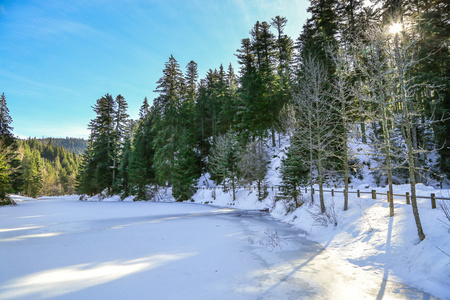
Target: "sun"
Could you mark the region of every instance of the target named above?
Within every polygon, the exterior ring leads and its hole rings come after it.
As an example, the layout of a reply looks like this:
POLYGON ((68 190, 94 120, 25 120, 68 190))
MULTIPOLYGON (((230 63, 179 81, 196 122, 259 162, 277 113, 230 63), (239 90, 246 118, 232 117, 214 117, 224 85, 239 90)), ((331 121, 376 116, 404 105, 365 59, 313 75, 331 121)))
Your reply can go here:
POLYGON ((403 27, 401 23, 395 23, 390 26, 389 31, 392 34, 396 34, 402 31, 403 27))

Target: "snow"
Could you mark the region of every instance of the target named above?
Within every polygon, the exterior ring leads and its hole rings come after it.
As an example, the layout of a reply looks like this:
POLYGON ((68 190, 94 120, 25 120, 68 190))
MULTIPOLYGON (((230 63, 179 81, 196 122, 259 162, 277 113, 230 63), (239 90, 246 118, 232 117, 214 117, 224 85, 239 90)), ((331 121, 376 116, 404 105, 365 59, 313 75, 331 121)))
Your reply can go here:
MULTIPOLYGON (((309 211, 314 211, 314 207, 307 203, 292 213, 286 215, 286 211, 281 202, 276 203, 271 215, 280 221, 291 224, 300 229, 308 239, 319 242, 327 251, 330 256, 343 259, 359 268, 375 272, 381 279, 402 283, 417 288, 442 299, 450 299, 450 258, 440 250, 450 253, 450 230, 439 220, 446 220, 443 212, 439 209, 431 209, 430 199, 418 199, 418 205, 423 229, 427 238, 419 244, 419 240, 411 206, 406 204, 405 198, 395 197, 395 217, 389 218, 389 204, 385 197, 378 195, 376 200, 372 199, 371 194, 362 194, 360 199, 354 194, 350 194, 348 211, 343 211, 343 193, 335 193, 335 197, 331 197, 331 193, 325 193, 326 203, 334 202, 338 222, 337 226, 330 225, 326 227, 316 225, 309 211)), ((268 198, 261 202, 257 200, 256 191, 240 190, 234 203, 230 200, 232 195, 216 189, 216 201, 211 201, 211 190, 200 190, 194 197, 195 201, 202 203, 206 200, 215 205, 228 206, 245 209, 263 209, 272 207, 274 192, 270 191, 268 198)), ((428 196, 433 192, 444 197, 449 197, 450 190, 437 190, 418 184, 418 195, 428 196)), ((395 186, 395 193, 404 194, 409 190, 409 185, 395 186)), ((377 193, 386 192, 386 188, 378 188, 377 193)), ((309 193, 304 196, 308 198, 309 193)), ((318 197, 316 192, 316 202, 318 197)))
MULTIPOLYGON (((377 195, 376 201, 368 194, 350 193, 348 210, 343 212, 343 193, 324 193, 329 211, 333 205, 338 225, 319 226, 314 217, 317 207, 308 201, 312 196, 308 193, 302 193, 306 203, 294 211, 287 214, 283 201, 275 201, 278 190, 269 188, 268 198, 258 201, 256 186, 237 189, 236 201, 232 201, 231 191, 224 192, 205 174, 198 182, 201 187, 193 197, 193 203, 174 203, 170 189, 161 195, 162 202, 133 202, 133 196, 121 201, 117 196, 100 201, 97 196, 81 202, 78 196, 44 197, 37 200, 15 196, 18 206, 0 207, 0 299, 277 299, 450 299, 450 227, 444 224, 449 222, 440 208, 432 209, 430 199, 418 199, 420 216, 426 239, 419 242, 411 205, 407 205, 404 197, 394 197, 395 217, 389 217, 389 206, 385 196, 377 195), (270 216, 259 211, 269 209, 270 216)), ((280 184, 278 169, 288 143, 284 141, 281 146, 270 149, 271 162, 267 178, 268 186, 280 184)), ((375 188, 367 170, 363 180, 353 180, 353 190, 386 192, 388 188, 375 188)), ((421 184, 416 186, 418 195, 429 197, 432 192, 438 197, 450 197, 450 189, 440 190, 421 184)), ((409 185, 394 186, 394 194, 409 192, 409 185)))
MULTIPOLYGON (((232 202, 230 192, 226 193, 216 188, 216 200, 211 201, 211 190, 199 190, 194 197, 195 202, 234 207, 244 209, 270 209, 273 217, 278 220, 296 226, 309 239, 320 243, 331 257, 340 258, 360 269, 375 272, 383 280, 399 282, 411 286, 442 299, 450 299, 450 223, 440 208, 432 209, 430 199, 417 199, 422 226, 426 236, 425 240, 420 243, 411 205, 406 205, 406 197, 394 197, 395 217, 389 217, 389 204, 385 196, 377 195, 377 199, 373 200, 371 194, 363 194, 358 198, 355 191, 369 192, 375 189, 377 193, 386 193, 388 188, 376 188, 369 170, 364 170, 364 180, 353 178, 352 183, 354 193, 349 194, 349 211, 343 211, 344 202, 343 193, 335 193, 333 198, 330 193, 324 193, 327 206, 333 205, 338 219, 338 225, 319 226, 310 212, 318 211, 318 207, 307 202, 292 213, 287 213, 282 201, 274 202, 277 191, 269 188, 269 195, 263 202, 257 200, 257 190, 238 190, 236 202, 232 202)), ((267 178, 268 186, 277 185, 281 182, 277 171, 289 142, 283 141, 281 146, 270 149, 273 158, 270 165, 267 178)), ((438 189, 420 184, 416 184, 417 196, 430 197, 432 192, 438 197, 450 198, 450 189, 438 189)), ((367 161, 368 145, 354 142, 351 146, 360 161, 367 161)), ((409 185, 395 185, 393 193, 403 195, 411 190, 409 185)), ((302 195, 308 200, 311 196, 309 192, 302 195)), ((318 195, 316 191, 315 200, 318 203, 318 195)), ((318 185, 314 188, 318 192, 318 185)))

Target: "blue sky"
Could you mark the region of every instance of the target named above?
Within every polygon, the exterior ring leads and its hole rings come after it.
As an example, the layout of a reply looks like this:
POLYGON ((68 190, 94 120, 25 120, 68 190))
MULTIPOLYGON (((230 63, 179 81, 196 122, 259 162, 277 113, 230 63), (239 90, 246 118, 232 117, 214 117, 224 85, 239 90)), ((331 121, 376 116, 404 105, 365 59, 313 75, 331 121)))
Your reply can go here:
POLYGON ((278 1, 262 0, 150 0, 146 1, 134 0, 53 0, 18 1, 0 0, 0 93, 4 92, 13 122, 14 134, 20 137, 89 137, 87 125, 95 116, 91 108, 97 99, 108 93, 113 95, 122 94, 128 103, 130 116, 135 119, 145 96, 151 101, 155 96, 156 81, 161 77, 165 62, 172 55, 176 58, 183 71, 190 60, 194 60, 198 65, 200 78, 204 77, 207 70, 232 63, 237 73, 239 67, 235 55, 242 38, 249 38, 249 31, 256 21, 268 21, 276 15, 285 16, 288 20, 285 32, 295 40, 300 33, 307 16, 308 0, 282 0, 278 1))

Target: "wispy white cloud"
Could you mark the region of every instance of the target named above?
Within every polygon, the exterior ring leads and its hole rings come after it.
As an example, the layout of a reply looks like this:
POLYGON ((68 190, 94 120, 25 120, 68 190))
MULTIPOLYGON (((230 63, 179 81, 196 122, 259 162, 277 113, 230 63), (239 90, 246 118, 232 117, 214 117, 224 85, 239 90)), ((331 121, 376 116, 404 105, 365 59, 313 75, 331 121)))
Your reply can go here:
POLYGON ((24 33, 37 38, 60 37, 66 35, 72 36, 70 35, 84 36, 98 33, 98 31, 87 25, 82 23, 66 19, 57 18, 49 17, 33 17, 26 23, 25 27, 26 29, 24 33))
POLYGON ((68 94, 68 93, 72 94, 77 92, 73 90, 59 85, 46 83, 47 82, 33 80, 23 75, 20 75, 15 73, 0 69, 0 80, 4 77, 4 81, 9 80, 14 81, 17 85, 22 87, 26 87, 26 89, 18 90, 16 92, 21 95, 26 96, 43 96, 50 90, 57 92, 61 94, 68 94))
POLYGON ((6 9, 5 8, 3 5, 0 5, 0 15, 7 15, 6 9))

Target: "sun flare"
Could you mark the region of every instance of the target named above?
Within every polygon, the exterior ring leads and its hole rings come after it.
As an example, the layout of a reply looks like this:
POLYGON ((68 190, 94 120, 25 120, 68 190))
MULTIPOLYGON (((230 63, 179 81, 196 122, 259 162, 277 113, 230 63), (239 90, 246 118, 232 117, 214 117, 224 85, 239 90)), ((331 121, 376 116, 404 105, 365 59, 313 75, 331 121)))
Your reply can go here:
POLYGON ((390 26, 389 31, 392 34, 396 34, 402 31, 403 27, 402 29, 402 24, 400 23, 395 23, 390 26))

